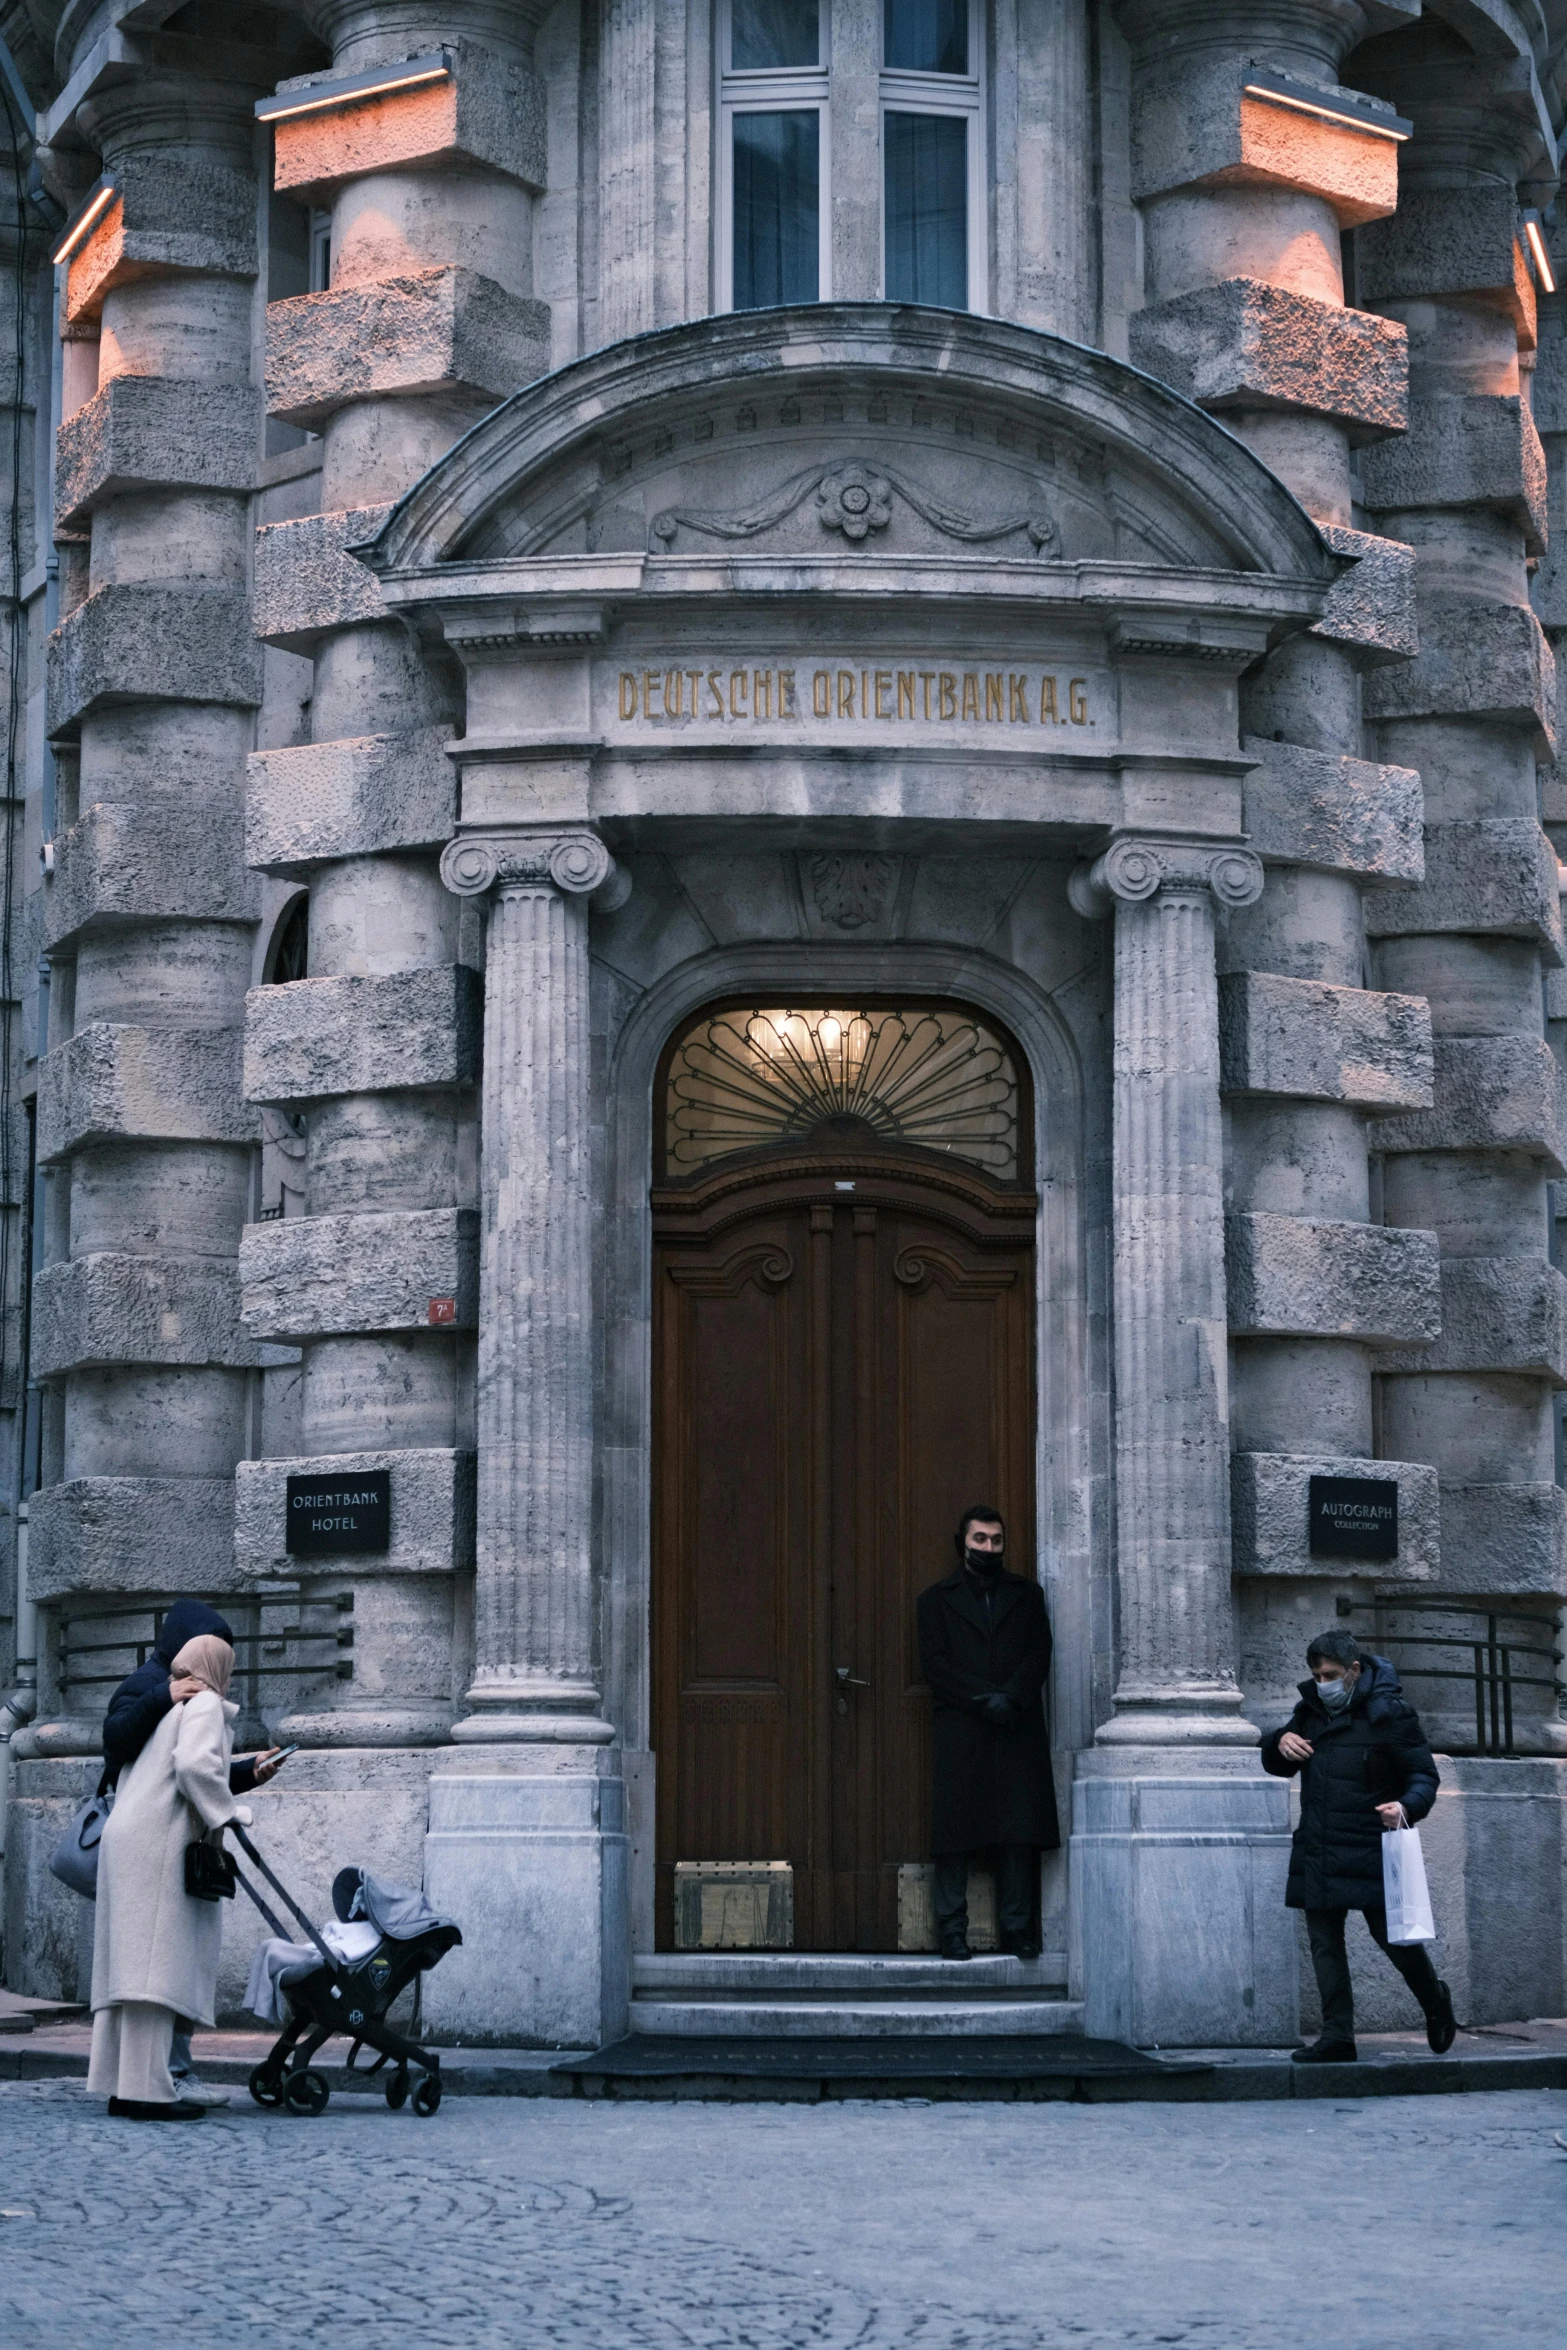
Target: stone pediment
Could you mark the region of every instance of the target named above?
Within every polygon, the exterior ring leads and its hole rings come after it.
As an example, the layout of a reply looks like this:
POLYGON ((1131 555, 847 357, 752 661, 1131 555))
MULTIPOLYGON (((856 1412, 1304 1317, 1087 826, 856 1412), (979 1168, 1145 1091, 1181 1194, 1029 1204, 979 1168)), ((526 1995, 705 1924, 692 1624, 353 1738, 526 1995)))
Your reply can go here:
POLYGON ((1123 363, 1054 337, 985 319, 877 306, 836 306, 717 317, 610 348, 525 388, 481 423, 402 500, 365 556, 382 575, 565 558, 844 560, 878 564, 1101 565, 1261 573, 1327 588, 1341 567, 1295 500, 1243 445, 1194 405, 1123 363))

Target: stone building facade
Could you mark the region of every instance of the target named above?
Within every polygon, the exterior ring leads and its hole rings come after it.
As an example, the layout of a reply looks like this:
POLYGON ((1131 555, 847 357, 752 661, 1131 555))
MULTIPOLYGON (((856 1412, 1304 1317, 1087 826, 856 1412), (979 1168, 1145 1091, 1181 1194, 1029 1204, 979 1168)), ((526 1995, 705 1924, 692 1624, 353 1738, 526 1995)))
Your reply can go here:
MULTIPOLYGON (((37 1659, 9 1710, 5 1979, 30 1991, 78 1987, 80 1918, 45 1859, 94 1764, 103 1696, 178 1592, 217 1597, 237 1627, 247 1734, 300 1745, 261 1813, 277 1861, 318 1899, 344 1859, 424 1883, 466 1929, 427 2010, 462 2040, 601 2041, 682 1937, 678 1865, 788 1863, 797 1950, 875 1955, 915 1940, 925 1741, 911 1599, 944 1569, 955 1508, 991 1489, 1046 1587, 1057 1642, 1050 1711, 1069 1849, 1042 1871, 1043 1970, 1097 2031, 1161 2044, 1288 2041, 1300 2012, 1294 1929, 1280 1908, 1288 1793, 1255 1759, 1323 1623, 1344 1620, 1398 1660, 1449 1761, 1428 1837, 1448 1976, 1469 2019, 1561 2011, 1566 1730, 1555 1684, 1567 1551, 1559 1408, 1567 1351, 1554 1186, 1567 1172, 1554 637, 1567 623, 1551 531, 1567 434, 1567 365, 1552 219, 1562 107, 1554 10, 1440 0, 304 0, 276 6, 7 0, 11 723, 7 928, 5 1638, 37 1659), (290 1479, 390 1504, 379 1548, 292 1547, 290 1479), (1326 1547, 1312 1480, 1396 1494, 1397 1548, 1326 1547)), ((225 1982, 234 2003, 253 1924, 233 1919, 225 1982)))

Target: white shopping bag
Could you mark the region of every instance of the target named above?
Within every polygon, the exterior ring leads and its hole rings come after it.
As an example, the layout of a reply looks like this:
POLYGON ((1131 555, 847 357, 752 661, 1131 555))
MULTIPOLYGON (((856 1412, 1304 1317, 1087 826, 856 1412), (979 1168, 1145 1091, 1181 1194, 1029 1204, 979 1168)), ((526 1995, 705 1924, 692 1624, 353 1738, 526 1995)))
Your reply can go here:
POLYGON ((1406 1826, 1382 1834, 1383 1877, 1388 1939, 1391 1944, 1434 1943, 1436 1935, 1418 1829, 1406 1826))

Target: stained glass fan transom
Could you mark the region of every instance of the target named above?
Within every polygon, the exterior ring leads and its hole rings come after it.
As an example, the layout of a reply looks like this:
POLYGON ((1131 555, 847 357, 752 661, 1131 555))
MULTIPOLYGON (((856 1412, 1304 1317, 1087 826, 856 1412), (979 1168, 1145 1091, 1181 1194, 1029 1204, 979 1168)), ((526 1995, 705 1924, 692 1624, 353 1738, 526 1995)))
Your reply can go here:
POLYGON ((1000 1036, 963 1006, 927 1008, 861 1009, 842 1007, 736 1009, 702 1016, 679 1040, 668 1064, 665 1107, 665 1163, 670 1176, 689 1174, 732 1152, 811 1140, 874 1139, 949 1152, 1005 1182, 1017 1181, 1019 1169, 1019 1081, 1013 1052, 1000 1036))

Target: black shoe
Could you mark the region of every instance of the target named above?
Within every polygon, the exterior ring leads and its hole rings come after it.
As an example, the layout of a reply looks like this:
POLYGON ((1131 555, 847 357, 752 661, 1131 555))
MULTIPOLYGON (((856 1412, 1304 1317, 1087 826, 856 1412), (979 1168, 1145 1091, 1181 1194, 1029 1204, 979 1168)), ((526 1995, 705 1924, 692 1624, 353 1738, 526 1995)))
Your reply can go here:
POLYGON ((1355 2042, 1328 2042, 1320 2039, 1317 2043, 1299 2047, 1292 2051, 1292 2062, 1299 2064, 1352 2063, 1359 2061, 1355 2042))
POLYGON ((1039 1940, 1029 1933, 1014 1935, 1003 1933, 1000 1938, 1000 1949, 1003 1954, 1013 1956, 1025 1962, 1038 1960, 1042 1953, 1042 1946, 1039 1940))
POLYGON ((1426 2021, 1428 2045, 1434 2054, 1444 2055, 1453 2044, 1457 2029, 1450 1990, 1444 1982, 1438 1982, 1438 1998, 1426 2021))
POLYGON ((975 1955, 964 1935, 951 1935, 943 1938, 939 1954, 944 1960, 959 1961, 968 1961, 975 1955))
POLYGON ((184 2100, 169 2102, 152 2102, 123 2099, 111 2096, 107 2104, 110 2116, 138 2121, 192 2121, 204 2119, 207 2109, 204 2105, 184 2100))

